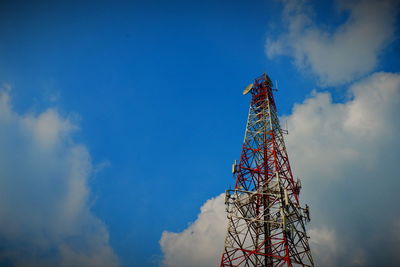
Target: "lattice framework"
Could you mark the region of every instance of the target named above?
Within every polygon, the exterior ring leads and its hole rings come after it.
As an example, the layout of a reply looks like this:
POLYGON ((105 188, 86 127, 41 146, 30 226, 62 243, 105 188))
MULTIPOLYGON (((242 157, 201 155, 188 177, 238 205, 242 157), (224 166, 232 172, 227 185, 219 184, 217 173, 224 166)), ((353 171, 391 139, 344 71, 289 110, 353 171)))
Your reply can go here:
POLYGON ((221 266, 314 266, 309 246, 305 227, 305 223, 310 219, 308 205, 304 208, 300 207, 299 196, 301 186, 299 180, 294 181, 283 137, 285 132, 280 126, 273 94, 272 82, 266 73, 255 80, 250 91, 252 95, 243 145, 239 163, 233 165, 233 171, 236 178, 235 189, 226 191, 226 206, 228 214, 228 226, 224 250, 221 259, 221 266))

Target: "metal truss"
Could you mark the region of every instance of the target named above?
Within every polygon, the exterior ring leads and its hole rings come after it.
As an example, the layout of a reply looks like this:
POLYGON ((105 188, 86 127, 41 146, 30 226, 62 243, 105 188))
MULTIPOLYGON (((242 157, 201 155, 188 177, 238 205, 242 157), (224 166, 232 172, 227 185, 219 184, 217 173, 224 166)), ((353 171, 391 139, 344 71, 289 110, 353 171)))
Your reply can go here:
POLYGON ((228 228, 220 266, 314 266, 305 229, 305 223, 310 220, 309 207, 301 208, 299 202, 299 195, 301 187, 299 180, 294 181, 283 137, 285 131, 281 130, 273 95, 272 83, 267 74, 262 74, 252 85, 250 91, 252 95, 241 157, 238 164, 234 163, 232 170, 236 178, 235 189, 226 191, 226 208, 228 215, 228 228))

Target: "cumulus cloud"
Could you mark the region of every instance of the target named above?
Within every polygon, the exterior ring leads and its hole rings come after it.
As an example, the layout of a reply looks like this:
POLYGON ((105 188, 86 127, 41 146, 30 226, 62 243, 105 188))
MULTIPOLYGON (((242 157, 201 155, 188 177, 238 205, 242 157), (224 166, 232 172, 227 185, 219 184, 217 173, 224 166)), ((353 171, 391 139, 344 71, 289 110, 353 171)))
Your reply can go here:
POLYGON ((321 86, 327 86, 338 85, 349 82, 371 72, 376 68, 380 52, 394 39, 395 23, 399 2, 395 0, 368 0, 346 1, 337 1, 337 16, 347 15, 346 21, 337 27, 333 29, 316 21, 311 7, 304 1, 298 0, 294 1, 284 0, 283 22, 287 27, 287 31, 274 38, 269 36, 266 43, 266 52, 269 59, 279 55, 284 55, 292 57, 296 66, 301 69, 309 71, 317 76, 321 86))
MULTIPOLYGON (((286 138, 286 144, 294 174, 302 177, 303 185, 301 196, 302 203, 310 203, 312 219, 308 233, 311 237, 310 244, 317 266, 392 266, 398 264, 400 259, 397 252, 400 248, 399 237, 399 225, 400 212, 396 206, 400 201, 398 191, 400 184, 398 172, 400 143, 397 137, 400 130, 400 74, 388 73, 376 73, 350 86, 348 98, 344 103, 333 103, 330 93, 314 93, 301 104, 295 105, 292 114, 284 119, 288 121, 289 134, 286 138)), ((225 216, 223 208, 223 197, 221 196, 206 203, 196 221, 181 233, 164 233, 161 242, 166 266, 210 266, 219 261, 218 254, 221 250, 226 223, 221 213, 225 216), (196 260, 194 264, 188 255, 194 256, 196 260)))
POLYGON ((383 265, 388 266, 396 264, 392 261, 398 256, 389 256, 400 248, 393 234, 394 222, 400 215, 396 205, 400 200, 397 190, 400 186, 397 167, 400 162, 398 155, 400 143, 397 138, 400 127, 399 109, 400 101, 400 74, 388 73, 376 73, 349 87, 349 100, 343 104, 333 103, 329 93, 316 93, 303 103, 294 107, 293 114, 287 118, 290 133, 286 139, 294 171, 304 179, 304 198, 311 203, 315 211, 314 225, 324 225, 336 229, 337 237, 343 247, 349 248, 337 255, 336 260, 345 265, 363 265, 370 266, 383 265))
POLYGON ((109 244, 108 233, 105 225, 91 213, 89 203, 90 191, 88 185, 88 180, 92 172, 92 165, 90 156, 85 146, 75 143, 72 138, 73 132, 78 128, 71 119, 62 117, 55 109, 50 109, 38 114, 20 114, 14 111, 12 107, 9 90, 1 89, 0 96, 0 265, 25 266, 114 266, 118 264, 117 258, 109 244))
POLYGON ((163 265, 170 267, 192 267, 215 266, 219 265, 220 258, 222 253, 227 222, 224 200, 226 194, 222 194, 207 201, 202 207, 199 215, 195 222, 182 232, 180 233, 163 232, 160 243, 164 256, 163 265))
POLYGON ((322 176, 334 179, 341 178, 348 168, 353 169, 356 164, 362 164, 367 170, 377 167, 382 152, 389 156, 388 152, 394 150, 384 151, 382 147, 388 144, 398 144, 395 133, 399 130, 399 121, 398 117, 400 93, 399 74, 377 73, 350 87, 349 92, 349 101, 345 103, 333 103, 330 93, 315 93, 302 104, 294 106, 293 114, 285 119, 291 134, 286 137, 287 144, 292 156, 296 158, 294 165, 300 171, 302 176, 317 179, 322 176), (324 170, 317 168, 300 168, 307 165, 314 161, 315 166, 326 166, 324 170), (319 158, 315 155, 324 155, 319 158))

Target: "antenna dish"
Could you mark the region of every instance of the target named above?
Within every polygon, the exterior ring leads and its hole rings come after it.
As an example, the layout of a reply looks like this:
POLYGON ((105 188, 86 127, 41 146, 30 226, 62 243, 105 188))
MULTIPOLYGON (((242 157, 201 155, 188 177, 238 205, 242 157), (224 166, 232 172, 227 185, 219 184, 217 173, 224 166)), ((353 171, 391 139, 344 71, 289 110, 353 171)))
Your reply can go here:
POLYGON ((244 88, 243 95, 246 95, 248 92, 249 94, 249 92, 253 87, 253 83, 249 84, 245 89, 244 88))

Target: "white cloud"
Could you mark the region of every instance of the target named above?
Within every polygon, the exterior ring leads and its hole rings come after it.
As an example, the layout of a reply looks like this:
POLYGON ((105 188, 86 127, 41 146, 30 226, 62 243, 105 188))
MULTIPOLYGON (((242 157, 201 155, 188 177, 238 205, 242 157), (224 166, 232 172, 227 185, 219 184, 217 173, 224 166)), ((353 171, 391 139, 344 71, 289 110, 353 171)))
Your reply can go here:
POLYGON ((296 66, 303 70, 309 70, 318 77, 321 85, 326 86, 337 85, 350 82, 374 70, 377 65, 379 54, 394 38, 398 1, 365 0, 349 1, 337 1, 338 16, 349 13, 347 20, 336 28, 332 30, 316 21, 312 11, 305 1, 284 1, 283 23, 287 25, 287 31, 276 38, 268 37, 266 44, 267 57, 272 58, 279 55, 286 55, 292 57, 296 66))
POLYGON ((70 133, 75 127, 70 121, 61 119, 56 110, 52 109, 48 109, 48 110, 38 115, 26 115, 23 120, 27 127, 33 130, 32 134, 34 135, 36 140, 44 147, 47 146, 51 148, 55 145, 60 142, 60 140, 70 133))
POLYGON ((349 99, 344 103, 333 103, 329 93, 315 93, 303 103, 295 106, 291 115, 286 118, 290 134, 285 138, 294 172, 303 178, 304 192, 303 199, 310 203, 314 215, 313 226, 322 225, 335 230, 341 248, 334 257, 335 263, 351 266, 373 266, 377 264, 389 265, 388 258, 390 249, 400 249, 399 245, 390 247, 386 244, 394 238, 390 233, 392 226, 391 221, 400 215, 394 204, 400 201, 397 189, 400 185, 396 169, 400 162, 398 155, 400 144, 396 133, 400 132, 400 120, 398 116, 400 109, 400 74, 386 73, 376 73, 356 83, 348 89, 349 99))
POLYGON ((332 266, 336 265, 335 258, 338 252, 338 245, 335 232, 333 230, 325 228, 315 228, 309 230, 307 232, 310 237, 310 246, 312 253, 317 260, 320 266, 332 266))
MULTIPOLYGON (((345 103, 333 103, 329 93, 314 93, 301 104, 295 106, 291 115, 287 117, 289 133, 285 138, 292 168, 295 175, 299 175, 303 182, 301 201, 310 204, 312 221, 308 232, 313 255, 317 266, 389 266, 396 263, 394 253, 400 249, 398 225, 399 211, 396 205, 400 202, 398 191, 400 184, 398 172, 400 144, 397 134, 400 130, 400 74, 386 73, 376 73, 351 86, 348 90, 349 98, 345 103)), ((218 263, 224 236, 226 224, 223 206, 223 196, 205 203, 197 220, 182 233, 164 233, 161 242, 166 266, 210 266, 218 263)))
POLYGON ((160 243, 164 256, 163 265, 170 267, 195 267, 218 266, 223 248, 227 220, 225 212, 225 203, 224 205, 225 193, 209 200, 201 207, 201 211, 196 221, 181 233, 173 233, 164 231, 161 238, 160 243))
POLYGON ((75 143, 70 135, 78 128, 71 120, 61 117, 55 109, 49 109, 39 114, 30 114, 22 115, 15 112, 12 107, 9 90, 0 90, 0 250, 0 265, 7 264, 18 266, 113 266, 118 264, 117 258, 109 244, 108 233, 105 225, 91 213, 89 202, 90 193, 87 183, 92 171, 92 166, 90 156, 85 146, 75 143))
POLYGON ((400 100, 400 75, 389 73, 375 73, 369 77, 351 86, 348 91, 350 100, 345 103, 333 103, 329 93, 315 93, 302 104, 294 106, 293 114, 286 118, 290 133, 286 138, 287 146, 291 156, 296 159, 292 164, 294 168, 299 170, 299 174, 307 179, 318 179, 322 176, 334 179, 342 178, 347 169, 354 170, 355 166, 373 169, 377 167, 382 153, 392 156, 393 148, 399 144, 395 134, 400 128, 398 115, 400 100), (391 144, 389 151, 382 151, 383 147, 391 144), (306 168, 302 166, 316 166, 311 168, 306 168), (323 165, 325 168, 316 168, 323 165))

